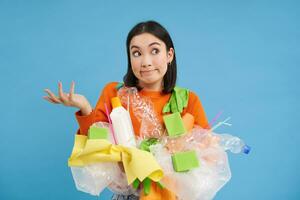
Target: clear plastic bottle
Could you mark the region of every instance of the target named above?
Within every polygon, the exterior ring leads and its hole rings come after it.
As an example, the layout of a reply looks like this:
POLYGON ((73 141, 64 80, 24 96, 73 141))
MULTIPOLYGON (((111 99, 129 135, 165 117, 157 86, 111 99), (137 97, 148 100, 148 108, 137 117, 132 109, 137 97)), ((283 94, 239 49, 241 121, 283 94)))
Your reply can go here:
POLYGON ((130 147, 136 147, 135 135, 133 129, 132 123, 129 112, 122 106, 119 97, 115 97, 111 99, 113 109, 111 113, 110 112, 110 116, 112 123, 113 127, 115 136, 118 144, 130 147))
POLYGON ((241 153, 249 154, 251 149, 251 147, 245 144, 240 138, 233 136, 229 134, 218 134, 219 138, 220 138, 220 142, 219 143, 222 148, 224 148, 225 152, 226 150, 230 150, 233 153, 241 153))

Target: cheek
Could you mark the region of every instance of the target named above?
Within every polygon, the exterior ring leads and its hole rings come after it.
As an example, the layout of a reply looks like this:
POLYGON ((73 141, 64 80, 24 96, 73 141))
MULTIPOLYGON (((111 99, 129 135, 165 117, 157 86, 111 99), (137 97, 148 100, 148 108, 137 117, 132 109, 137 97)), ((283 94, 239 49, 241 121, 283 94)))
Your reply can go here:
POLYGON ((131 63, 132 69, 135 75, 139 75, 138 74, 140 70, 140 64, 138 60, 136 59, 131 59, 131 63))
POLYGON ((160 56, 156 57, 153 61, 153 64, 156 66, 163 72, 167 70, 167 61, 165 57, 166 56, 160 56))

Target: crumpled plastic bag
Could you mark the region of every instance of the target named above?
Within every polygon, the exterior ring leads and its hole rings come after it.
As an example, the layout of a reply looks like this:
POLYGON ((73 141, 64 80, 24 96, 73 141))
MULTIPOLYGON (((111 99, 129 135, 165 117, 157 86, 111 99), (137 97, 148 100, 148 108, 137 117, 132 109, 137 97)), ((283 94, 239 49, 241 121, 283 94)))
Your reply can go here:
POLYGON ((153 104, 149 98, 142 96, 138 95, 138 90, 134 87, 123 87, 118 90, 118 95, 121 101, 123 106, 127 109, 129 104, 130 108, 134 114, 134 115, 141 124, 140 131, 140 135, 143 139, 146 138, 158 138, 162 137, 164 133, 164 129, 161 123, 160 123, 156 114, 153 107, 153 104))
POLYGON ((217 134, 211 133, 204 129, 198 127, 195 128, 189 133, 182 137, 176 138, 164 138, 162 143, 150 146, 150 150, 164 171, 164 178, 160 181, 166 188, 174 192, 182 200, 211 200, 215 195, 231 178, 231 174, 227 154, 224 149, 219 146, 217 134), (200 166, 185 172, 178 172, 174 171, 172 162, 171 155, 176 152, 188 151, 189 150, 195 150, 200 164, 200 166))
MULTIPOLYGON (((71 170, 74 181, 77 189, 80 191, 88 193, 92 195, 99 196, 102 191, 107 187, 113 192, 118 194, 127 195, 133 194, 137 191, 130 185, 128 185, 125 173, 121 169, 118 163, 110 162, 102 162, 88 165, 83 167, 79 167, 71 166, 71 170)), ((109 128, 109 124, 105 122, 96 122, 91 126, 95 126, 105 128, 109 128)), ((113 140, 110 133, 108 139, 112 142, 113 140)))

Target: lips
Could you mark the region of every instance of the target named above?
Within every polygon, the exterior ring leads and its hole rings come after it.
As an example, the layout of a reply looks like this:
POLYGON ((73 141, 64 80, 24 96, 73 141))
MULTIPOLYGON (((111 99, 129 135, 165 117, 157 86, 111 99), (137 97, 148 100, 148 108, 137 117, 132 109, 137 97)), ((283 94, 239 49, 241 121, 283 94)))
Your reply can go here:
POLYGON ((145 70, 140 72, 148 72, 155 71, 157 69, 153 69, 151 70, 145 70))
POLYGON ((158 69, 155 69, 151 70, 147 70, 139 72, 141 73, 141 75, 146 76, 150 75, 156 71, 158 69))

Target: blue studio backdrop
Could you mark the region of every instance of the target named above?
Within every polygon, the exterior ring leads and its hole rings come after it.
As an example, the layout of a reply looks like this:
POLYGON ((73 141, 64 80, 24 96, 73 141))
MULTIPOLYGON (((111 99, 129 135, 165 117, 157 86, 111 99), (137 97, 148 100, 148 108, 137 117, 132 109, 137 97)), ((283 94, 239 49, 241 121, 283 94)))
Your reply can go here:
POLYGON ((72 149, 75 134, 78 127, 74 114, 76 109, 51 104, 42 99, 44 89, 48 88, 57 93, 58 81, 62 81, 67 92, 73 79, 76 84, 75 92, 86 96, 94 107, 104 85, 111 81, 121 81, 126 71, 127 65, 125 42, 128 31, 138 22, 153 19, 165 26, 170 33, 175 46, 178 65, 178 86, 186 87, 196 92, 200 98, 210 121, 219 111, 223 111, 221 118, 231 117, 232 127, 220 127, 216 132, 236 135, 252 146, 252 152, 248 155, 238 155, 228 154, 233 177, 216 195, 215 200, 287 199, 292 200, 300 199, 299 153, 300 135, 297 127, 300 117, 299 101, 300 27, 300 1, 231 0, 227 1, 104 1, 16 1, 0 0, 0 85, 1 89, 0 190, 0 200, 67 199, 110 199, 112 193, 106 189, 98 198, 76 190, 67 161, 72 149))

